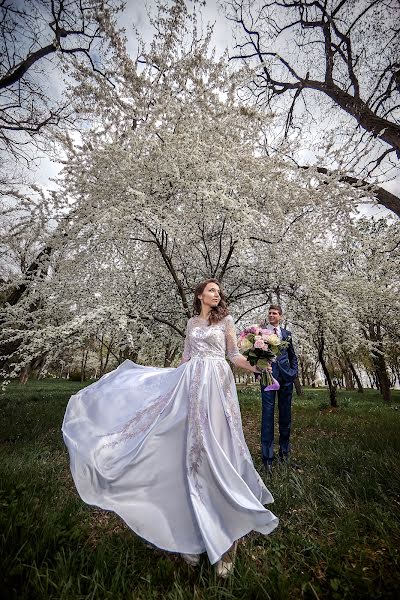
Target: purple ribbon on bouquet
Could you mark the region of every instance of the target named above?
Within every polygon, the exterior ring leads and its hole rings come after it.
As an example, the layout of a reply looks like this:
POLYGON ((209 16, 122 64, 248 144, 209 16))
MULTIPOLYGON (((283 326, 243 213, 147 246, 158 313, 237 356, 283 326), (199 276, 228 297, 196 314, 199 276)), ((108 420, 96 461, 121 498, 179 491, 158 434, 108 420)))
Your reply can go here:
POLYGON ((264 388, 264 391, 273 391, 278 390, 280 389, 280 385, 278 381, 273 377, 272 378, 272 383, 268 385, 264 388))
POLYGON ((265 385, 264 390, 265 391, 275 391, 280 389, 280 385, 278 381, 272 376, 271 372, 265 370, 261 374, 261 385, 265 385))

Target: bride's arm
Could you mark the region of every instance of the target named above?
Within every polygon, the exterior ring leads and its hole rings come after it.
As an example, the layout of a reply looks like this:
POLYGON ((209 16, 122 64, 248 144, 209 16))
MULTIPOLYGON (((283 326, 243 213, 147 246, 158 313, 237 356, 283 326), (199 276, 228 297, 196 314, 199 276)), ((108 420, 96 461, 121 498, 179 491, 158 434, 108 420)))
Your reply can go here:
POLYGON ((182 356, 179 366, 190 360, 191 356, 190 336, 189 335, 189 327, 190 319, 187 324, 185 338, 183 355, 182 356))
POLYGON ((239 352, 237 344, 237 339, 236 330, 232 316, 228 315, 225 319, 225 326, 226 344, 227 354, 230 361, 236 366, 250 371, 256 373, 260 372, 256 366, 252 366, 243 355, 239 352))

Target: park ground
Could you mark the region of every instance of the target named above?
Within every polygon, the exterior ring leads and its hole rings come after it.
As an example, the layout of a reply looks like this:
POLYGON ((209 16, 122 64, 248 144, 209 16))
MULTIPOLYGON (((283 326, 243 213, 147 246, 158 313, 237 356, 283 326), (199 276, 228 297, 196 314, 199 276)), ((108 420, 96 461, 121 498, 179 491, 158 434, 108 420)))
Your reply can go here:
MULTIPOLYGON (((267 484, 276 499, 272 509, 280 519, 280 526, 270 537, 249 534, 239 545, 235 575, 226 581, 219 580, 206 559, 196 568, 189 567, 176 555, 151 549, 135 536, 116 515, 84 504, 77 495, 69 472, 68 455, 59 430, 69 396, 83 384, 61 380, 29 381, 26 386, 10 384, 0 402, 0 521, 1 525, 0 556, 0 598, 20 600, 50 599, 213 600, 245 599, 254 600, 398 599, 400 595, 400 392, 395 392, 391 405, 385 405, 377 392, 368 389, 363 395, 346 391, 338 392, 338 409, 329 408, 326 390, 305 390, 302 397, 294 397, 293 420, 293 453, 301 470, 278 467, 267 484)), ((262 474, 259 452, 260 401, 257 388, 249 386, 239 391, 245 436, 257 467, 262 474)))

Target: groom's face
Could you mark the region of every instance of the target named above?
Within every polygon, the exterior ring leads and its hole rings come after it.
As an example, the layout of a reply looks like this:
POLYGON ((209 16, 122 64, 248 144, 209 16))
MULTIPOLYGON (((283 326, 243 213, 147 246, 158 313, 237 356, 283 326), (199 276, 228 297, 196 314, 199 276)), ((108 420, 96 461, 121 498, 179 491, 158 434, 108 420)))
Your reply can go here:
POLYGON ((274 326, 278 326, 281 320, 282 316, 278 310, 274 309, 269 309, 268 316, 268 320, 270 324, 274 326))

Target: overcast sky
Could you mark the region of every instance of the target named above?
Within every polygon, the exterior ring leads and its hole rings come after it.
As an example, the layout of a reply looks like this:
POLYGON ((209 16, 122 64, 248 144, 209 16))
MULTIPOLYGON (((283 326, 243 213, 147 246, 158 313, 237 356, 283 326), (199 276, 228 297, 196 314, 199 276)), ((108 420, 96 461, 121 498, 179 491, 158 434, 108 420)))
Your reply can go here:
MULTIPOLYGON (((134 32, 134 27, 136 27, 145 41, 150 41, 152 37, 153 32, 147 16, 146 5, 151 11, 154 4, 153 0, 149 0, 145 3, 139 0, 127 0, 127 6, 124 12, 119 18, 121 26, 125 28, 128 40, 128 48, 133 55, 136 47, 134 32)), ((228 48, 231 54, 234 42, 231 24, 225 17, 218 5, 217 0, 207 0, 206 6, 201 8, 202 18, 204 25, 208 22, 214 23, 214 32, 213 43, 219 56, 228 48)), ((60 163, 50 161, 45 157, 39 161, 35 177, 36 182, 48 187, 54 187, 54 184, 49 180, 57 175, 61 167, 60 163)), ((371 206, 363 208, 362 212, 371 215, 382 216, 391 213, 382 207, 371 206)), ((384 185, 388 190, 400 196, 400 174, 397 179, 384 185)), ((306 162, 308 152, 305 147, 303 160, 306 162)), ((188 5, 194 4, 189 0, 188 5)))

